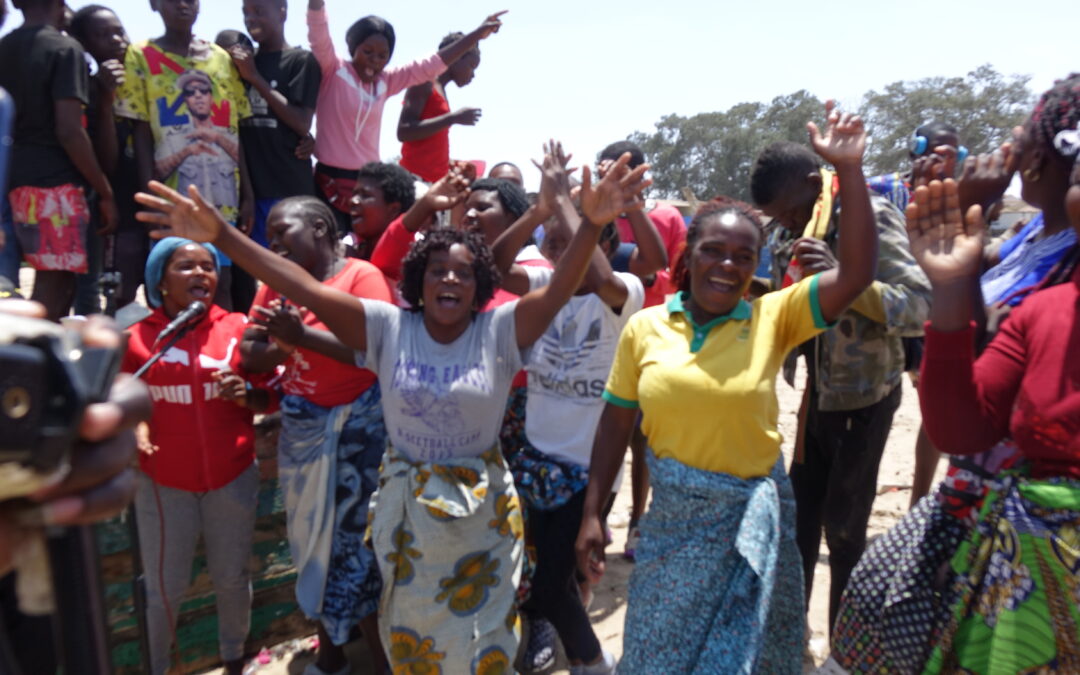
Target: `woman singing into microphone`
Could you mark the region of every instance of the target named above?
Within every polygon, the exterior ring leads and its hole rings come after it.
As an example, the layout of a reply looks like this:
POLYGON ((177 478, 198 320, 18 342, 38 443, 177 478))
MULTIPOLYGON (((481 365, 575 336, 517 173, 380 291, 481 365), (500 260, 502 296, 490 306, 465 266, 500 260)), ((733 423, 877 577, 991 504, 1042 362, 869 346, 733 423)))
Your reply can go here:
POLYGON ((269 392, 251 387, 240 369, 240 341, 247 322, 242 313, 229 313, 213 304, 218 276, 214 247, 173 236, 159 242, 149 254, 145 272, 146 295, 154 313, 134 326, 121 370, 134 373, 169 341, 161 332, 196 301, 209 305, 209 309, 181 327, 182 335, 143 376, 151 391, 153 411, 150 423, 139 428, 140 466, 135 504, 142 561, 146 580, 148 637, 153 674, 164 673, 170 664, 170 649, 183 596, 189 585, 196 541, 201 533, 205 542, 207 561, 216 596, 220 654, 228 673, 242 673, 244 642, 248 634, 252 594, 247 564, 251 552, 259 478, 254 455, 253 413, 270 405, 269 392))

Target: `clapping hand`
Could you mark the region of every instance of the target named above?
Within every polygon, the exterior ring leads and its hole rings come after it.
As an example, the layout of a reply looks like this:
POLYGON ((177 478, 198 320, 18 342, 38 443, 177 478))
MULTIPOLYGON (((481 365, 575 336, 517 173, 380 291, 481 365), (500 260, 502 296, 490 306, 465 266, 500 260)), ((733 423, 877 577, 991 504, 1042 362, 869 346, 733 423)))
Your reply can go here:
POLYGON ((911 184, 913 188, 926 185, 933 180, 942 180, 955 177, 956 163, 958 155, 956 148, 948 145, 942 145, 934 148, 932 153, 916 158, 912 164, 911 184))
POLYGON ((577 170, 568 168, 568 164, 573 155, 565 152, 561 143, 552 139, 544 145, 544 158, 542 163, 532 160, 534 164, 542 173, 541 184, 536 206, 541 220, 546 220, 555 212, 557 200, 562 197, 569 197, 570 193, 569 175, 577 170))
POLYGON ((971 206, 965 215, 961 210, 957 182, 950 178, 942 182, 936 180, 917 188, 906 210, 907 226, 912 254, 933 285, 942 285, 972 277, 978 273, 982 257, 983 239, 985 226, 980 205, 971 206))
POLYGON ((866 133, 862 119, 858 116, 848 113, 840 113, 834 100, 828 100, 826 104, 826 126, 823 134, 814 122, 807 122, 807 128, 811 143, 816 153, 834 167, 849 165, 861 166, 866 144, 866 133))
POLYGON ((268 307, 254 307, 256 315, 252 318, 256 324, 265 329, 268 335, 285 351, 292 352, 303 337, 304 328, 299 311, 296 307, 284 303, 280 300, 276 300, 268 307))
POLYGON ((245 406, 247 399, 247 383, 244 379, 234 372, 228 369, 224 369, 213 372, 211 376, 218 386, 218 398, 228 401, 231 401, 241 406, 245 406))
POLYGON ((584 166, 580 196, 582 211, 588 221, 596 226, 601 227, 614 220, 621 214, 633 210, 643 208, 644 204, 642 193, 653 181, 645 176, 649 168, 649 164, 643 164, 632 170, 627 167, 632 155, 627 151, 610 166, 601 180, 594 187, 590 167, 584 166))
POLYGON ((469 193, 469 188, 471 181, 468 176, 470 166, 467 162, 453 161, 450 165, 450 169, 446 175, 431 186, 427 193, 421 198, 426 206, 433 211, 440 211, 449 210, 466 199, 469 193))
POLYGON ((200 242, 213 242, 228 225, 220 213, 203 199, 195 185, 189 187, 189 197, 185 197, 175 190, 157 181, 151 181, 148 186, 154 194, 140 192, 135 195, 136 202, 153 210, 149 211, 141 211, 136 214, 136 220, 158 226, 149 233, 152 238, 159 239, 170 236, 177 236, 200 242))
MULTIPOLYGON (((958 183, 959 208, 966 210, 975 204, 986 209, 1003 195, 1016 171, 1019 153, 1015 148, 1015 143, 1005 142, 996 151, 968 158, 962 168, 958 183)), ((1014 138, 1018 137, 1020 127, 1014 130, 1014 138)))

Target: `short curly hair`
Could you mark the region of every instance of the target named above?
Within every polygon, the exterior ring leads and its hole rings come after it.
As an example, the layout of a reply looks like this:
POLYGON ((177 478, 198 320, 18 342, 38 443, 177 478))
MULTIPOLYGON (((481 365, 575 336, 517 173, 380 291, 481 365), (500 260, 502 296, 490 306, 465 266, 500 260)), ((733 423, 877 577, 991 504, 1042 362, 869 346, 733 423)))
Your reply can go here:
POLYGON ((771 144, 760 153, 755 162, 751 174, 751 195, 755 204, 762 207, 772 204, 783 190, 792 184, 793 180, 819 170, 822 165, 820 159, 810 148, 794 142, 782 141, 771 144))
POLYGON ((723 196, 719 196, 701 205, 696 212, 687 229, 685 245, 678 259, 673 275, 679 290, 684 291, 690 291, 690 279, 688 259, 700 236, 702 226, 707 220, 730 213, 747 220, 755 227, 759 235, 759 244, 763 243, 765 235, 763 225, 754 208, 744 202, 723 196))
POLYGON ((406 212, 414 205, 416 197, 415 176, 397 164, 378 162, 369 162, 360 168, 357 175, 357 180, 366 179, 371 180, 377 184, 382 191, 384 203, 399 203, 402 213, 406 212))
POLYGON ((501 275, 494 261, 492 251, 485 243, 481 234, 473 231, 450 229, 436 229, 428 232, 425 238, 414 243, 402 264, 402 277, 398 285, 401 295, 409 304, 412 311, 422 311, 422 304, 424 277, 431 254, 440 251, 448 251, 455 244, 462 244, 474 255, 472 266, 476 281, 475 308, 484 308, 493 296, 501 281, 501 275))

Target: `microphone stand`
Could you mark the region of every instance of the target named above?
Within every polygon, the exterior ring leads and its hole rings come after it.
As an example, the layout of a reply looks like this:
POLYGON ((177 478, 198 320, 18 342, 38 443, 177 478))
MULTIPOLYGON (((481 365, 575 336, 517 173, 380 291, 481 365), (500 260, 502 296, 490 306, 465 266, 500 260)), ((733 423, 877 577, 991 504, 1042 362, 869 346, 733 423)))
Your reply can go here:
POLYGON ((172 347, 178 342, 180 338, 187 334, 194 322, 192 322, 180 329, 143 364, 133 375, 134 378, 140 378, 172 347))

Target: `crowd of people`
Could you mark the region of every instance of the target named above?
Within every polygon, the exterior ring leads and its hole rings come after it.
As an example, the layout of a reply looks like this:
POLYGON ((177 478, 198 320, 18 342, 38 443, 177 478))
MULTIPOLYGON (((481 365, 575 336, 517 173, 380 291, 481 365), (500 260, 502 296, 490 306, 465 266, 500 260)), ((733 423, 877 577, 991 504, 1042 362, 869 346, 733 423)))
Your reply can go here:
MULTIPOLYGON (((377 672, 539 672, 551 666, 559 642, 574 673, 802 672, 808 605, 823 532, 829 552, 831 649, 823 673, 964 672, 1075 672, 1080 670, 1080 372, 1077 361, 1080 209, 1080 75, 1069 75, 1044 94, 1009 144, 970 154, 953 126, 935 119, 912 131, 911 165, 886 176, 863 175, 867 134, 861 119, 827 103, 823 123, 807 121, 808 142, 768 144, 746 177, 753 205, 720 195, 700 205, 687 223, 676 209, 645 199, 649 165, 635 144, 618 140, 577 171, 559 141, 543 144, 538 193, 527 194, 519 167, 499 161, 485 178, 453 153, 452 127, 482 123, 479 108, 449 108, 447 85, 468 86, 481 64, 479 43, 500 30, 502 13, 491 14, 470 32, 451 32, 429 56, 394 66, 395 28, 382 17, 363 16, 345 30, 346 54, 337 54, 324 0, 307 0, 308 51, 285 42, 286 0, 243 0, 243 32, 223 29, 212 42, 195 36, 198 0, 151 0, 164 26, 161 36, 131 43, 118 14, 99 4, 67 13, 62 0, 13 0, 25 23, 0 40, 1 83, 16 103, 9 184, 0 202, 3 236, 0 274, 15 291, 22 262, 35 269, 33 296, 50 319, 102 311, 99 277, 111 271, 114 307, 145 299, 151 314, 131 327, 121 369, 145 380, 153 413, 137 426, 134 505, 146 586, 147 641, 153 674, 169 669, 197 540, 203 538, 217 605, 220 656, 228 673, 243 672, 253 599, 249 571, 259 478, 254 452, 256 413, 279 412, 278 470, 300 611, 318 625, 319 651, 307 675, 349 673, 343 647, 360 628, 377 672), (924 420, 913 509, 891 532, 866 544, 877 475, 906 372, 917 383, 924 420), (633 561, 621 660, 604 648, 589 621, 589 601, 606 568, 607 519, 629 447, 633 501, 626 557, 633 561), (800 355, 808 372, 790 468, 781 458, 776 379, 791 378, 800 355), (1037 216, 1005 238, 990 240, 986 217, 1016 174, 1037 216), (400 164, 382 162, 379 142, 385 101, 402 91, 400 164), (945 482, 930 486, 939 454, 950 457, 945 482), (763 251, 771 255, 770 279, 756 276, 763 251)), ((117 509, 116 484, 108 508, 64 513, 60 520, 85 520, 117 509)), ((117 481, 119 465, 95 480, 117 481)))

